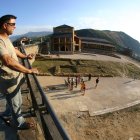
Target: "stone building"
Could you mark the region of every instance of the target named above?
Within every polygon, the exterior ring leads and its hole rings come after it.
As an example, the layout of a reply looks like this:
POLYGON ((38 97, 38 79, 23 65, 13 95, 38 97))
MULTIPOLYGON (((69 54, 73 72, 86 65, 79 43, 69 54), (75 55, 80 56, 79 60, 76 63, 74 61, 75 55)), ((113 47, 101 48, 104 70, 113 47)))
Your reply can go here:
POLYGON ((92 52, 90 51, 101 53, 112 53, 116 51, 114 50, 116 50, 114 45, 110 42, 105 39, 96 38, 86 37, 80 37, 82 43, 81 44, 82 51, 88 51, 92 52))
POLYGON ((79 37, 75 34, 74 27, 73 27, 66 25, 60 25, 62 26, 54 27, 53 29, 53 33, 51 39, 51 51, 54 53, 72 53, 72 54, 77 52, 86 51, 94 52, 99 53, 114 53, 115 51, 115 46, 110 42, 105 39, 94 38, 90 37, 79 37))
POLYGON ((53 29, 53 33, 51 39, 51 45, 52 43, 51 48, 52 50, 50 51, 57 53, 71 53, 73 54, 75 52, 80 52, 81 50, 81 40, 75 35, 74 28, 70 26, 66 25, 60 25, 62 26, 54 27, 53 29))

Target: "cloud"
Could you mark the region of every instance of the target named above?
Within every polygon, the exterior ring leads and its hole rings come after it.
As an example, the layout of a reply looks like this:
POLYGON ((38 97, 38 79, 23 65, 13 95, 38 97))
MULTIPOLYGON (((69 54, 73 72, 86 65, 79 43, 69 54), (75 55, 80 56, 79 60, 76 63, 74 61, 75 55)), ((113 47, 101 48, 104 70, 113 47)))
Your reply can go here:
POLYGON ((106 27, 107 23, 107 21, 101 18, 97 17, 80 17, 77 22, 80 23, 75 27, 79 29, 80 28, 87 28, 100 29, 104 29, 102 28, 106 27))
POLYGON ((100 16, 90 16, 80 17, 75 19, 67 18, 62 18, 62 19, 58 25, 55 22, 55 25, 49 25, 31 26, 17 26, 17 28, 14 33, 14 35, 19 34, 23 34, 29 32, 50 31, 52 31, 54 26, 55 27, 58 26, 62 24, 67 24, 74 27, 76 29, 74 30, 81 29, 90 28, 100 30, 107 30, 116 31, 120 31, 124 32, 129 35, 133 38, 140 41, 140 34, 138 28, 139 30, 140 20, 140 15, 132 13, 128 15, 126 11, 125 13, 123 13, 119 16, 108 16, 104 17, 100 16))
POLYGON ((100 30, 107 30, 116 31, 120 31, 124 32, 133 38, 140 41, 140 34, 138 29, 139 29, 140 22, 140 18, 139 15, 133 14, 130 15, 123 13, 121 16, 112 18, 113 17, 109 18, 111 17, 104 18, 98 17, 82 17, 78 18, 76 23, 75 24, 75 29, 79 29, 90 28, 100 30))

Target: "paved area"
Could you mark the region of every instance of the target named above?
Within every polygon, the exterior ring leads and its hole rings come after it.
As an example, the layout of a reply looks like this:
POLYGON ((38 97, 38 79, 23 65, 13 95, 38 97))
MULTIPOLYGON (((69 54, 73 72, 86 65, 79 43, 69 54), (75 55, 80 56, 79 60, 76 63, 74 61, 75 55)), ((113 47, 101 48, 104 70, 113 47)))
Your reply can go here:
MULTIPOLYGON (((88 53, 81 53, 79 54, 68 54, 66 55, 62 54, 59 56, 59 58, 63 58, 78 59, 93 60, 99 60, 108 61, 121 62, 125 63, 127 62, 135 64, 137 67, 140 67, 140 62, 137 61, 127 56, 126 56, 119 54, 115 53, 117 54, 114 54, 120 58, 114 57, 113 57, 105 55, 98 54, 88 53)), ((57 55, 48 55, 52 58, 58 58, 58 57, 57 55)))
MULTIPOLYGON (((99 60, 108 61, 123 62, 133 62, 131 61, 135 62, 136 62, 136 61, 126 56, 119 54, 117 54, 115 55, 121 57, 119 58, 113 57, 105 55, 98 54, 88 53, 81 53, 79 54, 66 54, 68 55, 61 54, 59 57, 60 58, 64 58, 79 59, 94 60, 99 60)), ((49 55, 53 58, 57 58, 58 56, 54 55, 49 55)))
POLYGON ((90 53, 81 53, 81 54, 67 55, 62 55, 61 53, 60 57, 63 58, 68 58, 79 59, 94 60, 98 60, 111 61, 109 60, 114 61, 124 61, 124 59, 122 58, 120 59, 118 58, 105 55, 96 54, 90 53))
POLYGON ((140 103, 140 89, 139 84, 140 86, 140 80, 136 80, 128 78, 121 78, 117 77, 113 78, 102 78, 101 76, 99 84, 96 89, 95 86, 95 77, 92 77, 91 81, 87 81, 87 77, 84 78, 86 85, 86 92, 84 96, 83 97, 80 91, 80 85, 78 85, 78 87, 73 89, 73 91, 69 91, 69 89, 65 88, 61 88, 64 87, 64 80, 68 78, 64 77, 56 77, 50 76, 46 77, 38 76, 38 79, 43 87, 49 87, 50 89, 46 93, 46 94, 53 106, 55 111, 58 113, 62 114, 66 112, 81 111, 88 111, 91 117, 92 116, 102 114, 108 112, 110 112, 121 109, 138 104, 140 103), (52 88, 52 87, 57 87, 53 89, 52 88))
MULTIPOLYGON (((47 89, 47 87, 55 87, 50 90, 46 91, 46 95, 50 101, 56 112, 56 113, 61 114, 69 112, 75 112, 73 111, 79 112, 88 111, 90 115, 91 116, 92 116, 112 111, 117 110, 140 103, 140 80, 136 80, 127 78, 118 78, 120 77, 112 78, 102 78, 101 76, 100 81, 98 86, 95 90, 95 77, 92 77, 91 81, 87 81, 87 80, 86 76, 84 79, 86 84, 86 91, 85 96, 82 96, 82 94, 80 91, 80 85, 78 85, 78 87, 73 89, 73 91, 69 91, 64 85, 66 77, 43 76, 42 76, 38 76, 38 79, 42 87, 47 89)), ((20 138, 21 139, 29 139, 27 138, 34 139, 42 139, 42 133, 38 131, 38 129, 27 131, 18 131, 6 126, 2 120, 0 120, 0 140, 16 140, 20 138)), ((121 61, 125 62, 130 61, 132 62, 132 60, 122 56, 122 59, 119 59, 107 56, 90 54, 88 55, 83 54, 81 55, 73 55, 73 58, 77 59, 81 58, 90 59, 104 60, 121 61)), ((1 100, 0 108, 0 112, 3 112, 5 108, 5 100, 1 94, 0 95, 0 102, 1 100)), ((24 102, 23 107, 27 108, 30 107, 28 103, 29 99, 24 92, 23 97, 24 102)), ((26 118, 30 120, 28 121, 33 121, 33 118, 26 118)), ((70 56, 66 56, 71 58, 72 55, 68 55, 70 56)), ((139 63, 136 64, 139 66, 139 63)))
MULTIPOLYGON (((86 82, 86 87, 87 87, 85 96, 82 96, 80 90, 80 85, 72 91, 67 90, 69 89, 50 90, 46 92, 46 94, 53 106, 56 111, 56 112, 61 113, 72 111, 88 111, 91 116, 100 114, 125 108, 140 103, 140 80, 136 80, 123 77, 124 78, 115 77, 117 78, 100 78, 100 81, 98 86, 96 89, 94 88, 95 84, 95 78, 92 78, 92 80, 86 82)), ((121 58, 117 58, 104 55, 88 53, 80 53, 82 54, 66 55, 60 55, 61 58, 81 59, 85 59, 109 61, 126 62, 130 62, 134 64, 139 67, 140 67, 140 63, 129 57, 118 54, 117 55, 121 58)), ((64 83, 65 78, 61 77, 54 77, 50 76, 48 77, 38 77, 39 80, 42 87, 51 86, 56 86, 61 87, 64 83)), ((56 57, 55 55, 51 57, 56 57)), ((85 77, 85 81, 87 80, 85 77)))

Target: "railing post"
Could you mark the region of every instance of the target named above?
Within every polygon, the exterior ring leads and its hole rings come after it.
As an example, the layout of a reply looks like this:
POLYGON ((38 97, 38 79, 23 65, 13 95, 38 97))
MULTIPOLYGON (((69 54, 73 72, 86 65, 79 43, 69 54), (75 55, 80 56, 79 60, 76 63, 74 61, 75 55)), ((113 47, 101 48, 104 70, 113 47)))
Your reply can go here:
MULTIPOLYGON (((38 81, 35 75, 35 74, 30 75, 26 74, 27 83, 30 89, 30 91, 33 107, 35 111, 35 113, 40 125, 41 125, 42 130, 44 133, 44 137, 45 135, 46 140, 71 140, 69 136, 65 130, 57 117, 53 108, 49 102, 49 101, 46 94, 45 94, 38 81), (40 105, 44 107, 43 113, 40 106, 40 105)), ((31 68, 31 66, 28 60, 24 60, 24 62, 23 62, 26 67, 31 68)), ((25 51, 21 46, 20 48, 21 52, 25 54, 26 54, 25 51)))

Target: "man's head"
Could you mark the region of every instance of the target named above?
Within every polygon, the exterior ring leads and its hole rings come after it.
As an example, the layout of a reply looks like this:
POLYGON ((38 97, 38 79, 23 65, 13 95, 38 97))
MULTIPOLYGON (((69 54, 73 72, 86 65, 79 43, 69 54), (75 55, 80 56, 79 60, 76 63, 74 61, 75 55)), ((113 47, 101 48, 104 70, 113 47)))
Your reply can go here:
POLYGON ((0 18, 0 29, 7 33, 9 35, 11 35, 13 32, 15 28, 16 23, 15 22, 17 17, 13 15, 5 15, 1 17, 0 18))

